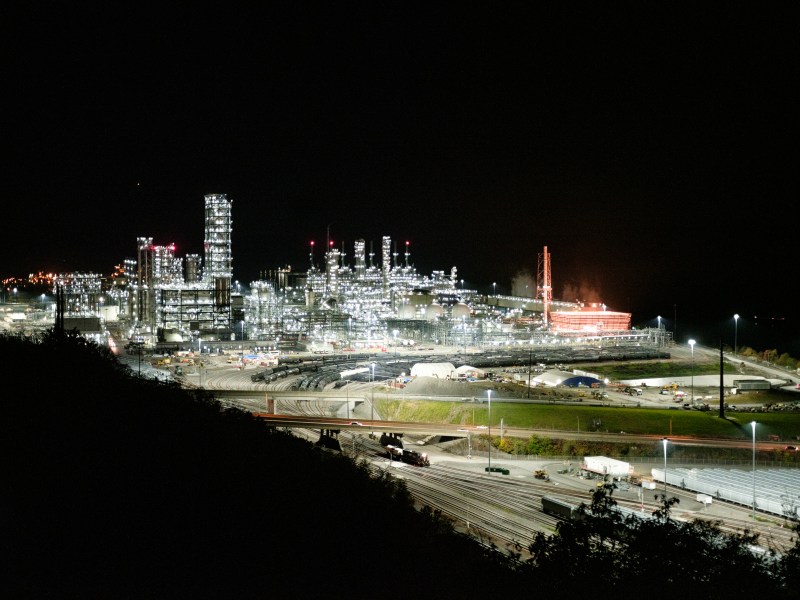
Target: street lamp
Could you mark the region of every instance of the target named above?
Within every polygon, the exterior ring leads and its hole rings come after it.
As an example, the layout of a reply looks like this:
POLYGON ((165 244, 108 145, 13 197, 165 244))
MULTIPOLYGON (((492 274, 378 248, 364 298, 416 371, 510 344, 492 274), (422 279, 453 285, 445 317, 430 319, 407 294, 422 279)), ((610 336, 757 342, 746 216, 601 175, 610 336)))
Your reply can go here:
POLYGON ((465 316, 462 316, 462 343, 463 347, 464 359, 466 362, 466 329, 465 316))
POLYGON ((668 439, 664 437, 662 440, 664 452, 664 499, 666 503, 667 491, 667 449, 668 439))
POLYGON ((491 390, 487 390, 488 398, 488 427, 489 443, 488 466, 488 473, 491 474, 491 450, 492 446, 491 439, 491 390))
POLYGON ((370 439, 374 439, 374 372, 375 364, 373 361, 371 364, 371 389, 372 387, 371 394, 371 421, 372 431, 370 435, 370 439))
POLYGON ((756 492, 755 481, 755 443, 756 421, 751 421, 752 433, 752 470, 753 492, 753 520, 755 523, 756 492))
POLYGON ((496 295, 496 282, 493 282, 493 295, 497 296, 496 295))
POLYGON ((243 319, 241 322, 241 334, 242 338, 241 353, 241 357, 242 367, 244 367, 243 353, 244 351, 244 332, 245 322, 243 319))
POLYGON ((529 354, 528 375, 527 398, 530 398, 531 377, 532 359, 532 338, 529 341, 529 354))
POLYGON ((658 330, 657 337, 658 335, 657 344, 660 348, 661 342, 661 315, 657 316, 658 330))
POLYGON ((735 329, 735 333, 734 354, 737 355, 738 353, 738 339, 737 341, 738 333, 738 322, 739 316, 738 314, 734 314, 735 329))
POLYGON ((693 357, 694 353, 693 352, 696 342, 694 339, 688 340, 691 350, 691 402, 693 405, 694 401, 693 381, 694 377, 694 361, 693 357))
POLYGON ((393 332, 394 342, 394 353, 395 363, 397 359, 397 340, 398 330, 394 328, 393 332))

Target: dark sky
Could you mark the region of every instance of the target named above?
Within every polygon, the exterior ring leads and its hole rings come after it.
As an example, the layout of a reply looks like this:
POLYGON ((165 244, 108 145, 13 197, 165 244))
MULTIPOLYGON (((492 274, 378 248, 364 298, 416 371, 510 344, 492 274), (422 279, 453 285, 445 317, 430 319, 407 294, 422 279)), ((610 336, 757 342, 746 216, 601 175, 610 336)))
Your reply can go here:
POLYGON ((179 255, 203 250, 203 194, 224 192, 234 202, 234 277, 249 283, 263 270, 288 265, 305 270, 310 239, 323 247, 327 234, 351 256, 354 239, 372 240, 377 254, 383 234, 411 247, 411 261, 423 273, 456 267, 469 288, 504 291, 519 272, 536 273, 538 252, 549 246, 556 299, 575 289, 616 309, 634 312, 634 320, 712 318, 798 316, 797 282, 797 103, 789 88, 797 79, 797 36, 790 13, 759 4, 757 10, 641 2, 532 11, 531 3, 452 3, 408 2, 322 3, 284 2, 250 12, 226 5, 210 9, 191 4, 144 11, 45 3, 6 14, 3 132, 5 163, 4 243, 0 249, 0 273, 14 276, 40 270, 105 272, 134 253, 136 236, 177 244, 179 255))

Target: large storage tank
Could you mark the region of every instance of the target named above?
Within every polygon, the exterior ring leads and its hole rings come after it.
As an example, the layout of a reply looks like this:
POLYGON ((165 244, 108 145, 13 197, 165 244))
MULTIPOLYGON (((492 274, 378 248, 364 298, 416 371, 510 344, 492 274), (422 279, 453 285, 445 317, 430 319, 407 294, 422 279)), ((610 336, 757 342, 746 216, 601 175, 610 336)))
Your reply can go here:
POLYGON ((452 315, 453 319, 470 318, 470 311, 469 307, 465 304, 460 302, 454 305, 452 309, 452 315))
POLYGON ((416 307, 412 305, 408 304, 404 304, 400 306, 399 315, 400 319, 414 319, 416 315, 416 307))
POLYGON ((443 316, 443 307, 436 303, 434 303, 426 308, 426 318, 428 321, 432 321, 439 317, 443 316))

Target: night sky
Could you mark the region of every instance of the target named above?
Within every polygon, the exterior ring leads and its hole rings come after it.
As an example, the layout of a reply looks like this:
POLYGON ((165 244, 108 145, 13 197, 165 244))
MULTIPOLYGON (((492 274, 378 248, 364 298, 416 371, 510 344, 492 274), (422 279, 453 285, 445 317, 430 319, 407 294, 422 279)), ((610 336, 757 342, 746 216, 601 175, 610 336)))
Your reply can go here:
POLYGON ((156 244, 176 243, 178 255, 203 252, 203 195, 223 192, 233 200, 234 277, 245 283, 276 267, 307 268, 310 239, 323 248, 328 235, 351 263, 354 239, 372 240, 377 257, 384 234, 396 240, 399 253, 410 240, 411 262, 424 274, 457 266, 467 288, 510 293, 515 277, 536 275, 537 255, 548 245, 556 299, 597 301, 634 314, 634 323, 677 320, 678 335, 700 321, 732 337, 734 312, 742 315, 739 325, 781 317, 798 324, 797 278, 797 109, 788 89, 797 79, 797 38, 793 17, 772 5, 754 8, 636 3, 533 10, 528 2, 482 3, 376 2, 354 3, 269 3, 257 12, 188 4, 154 11, 46 3, 5 11, 3 140, 6 151, 0 275, 23 275, 41 270, 109 272, 124 259, 135 257, 137 236, 153 237, 156 244))

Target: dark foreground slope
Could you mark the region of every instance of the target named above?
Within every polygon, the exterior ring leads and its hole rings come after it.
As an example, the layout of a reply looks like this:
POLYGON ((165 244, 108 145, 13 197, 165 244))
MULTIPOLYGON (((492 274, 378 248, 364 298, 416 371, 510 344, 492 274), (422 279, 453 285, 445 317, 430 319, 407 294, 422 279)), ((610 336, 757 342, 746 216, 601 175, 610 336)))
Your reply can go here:
MULTIPOLYGON (((800 591, 800 545, 780 560, 752 553, 753 536, 725 539, 712 524, 697 525, 664 519, 644 521, 624 533, 607 516, 563 525, 556 534, 525 541, 536 560, 523 565, 457 534, 429 512, 416 512, 403 486, 392 479, 372 478, 366 468, 284 433, 274 431, 244 412, 222 409, 212 397, 136 377, 104 351, 74 336, 49 335, 40 344, 0 336, 0 544, 0 598, 263 598, 286 594, 298 598, 367 598, 556 597, 571 598, 602 591, 617 599, 698 597, 731 600, 756 597, 797 598, 800 591)), ((599 507, 614 501, 605 487, 595 493, 599 507)))
POLYGON ((516 588, 510 571, 470 540, 449 533, 437 520, 414 511, 404 489, 390 480, 376 480, 346 458, 319 451, 305 441, 268 429, 245 413, 223 410, 213 399, 168 385, 136 379, 99 350, 77 339, 50 339, 40 346, 0 340, 0 374, 5 385, 1 419, 3 479, 1 535, 4 597, 241 598, 288 592, 298 597, 382 597, 381 589, 424 598, 485 590, 474 576, 478 568, 493 582, 516 588))

